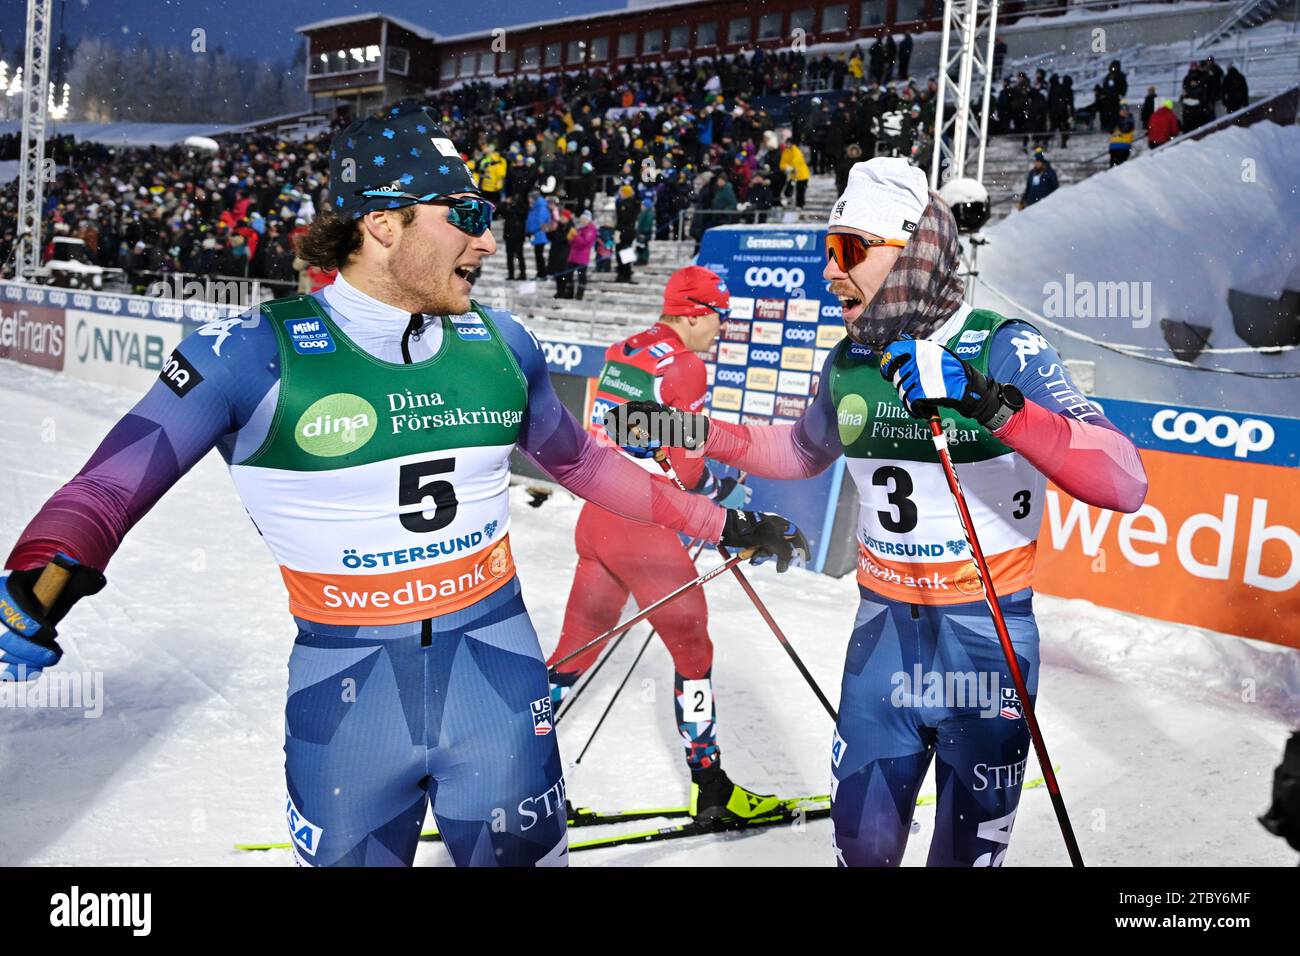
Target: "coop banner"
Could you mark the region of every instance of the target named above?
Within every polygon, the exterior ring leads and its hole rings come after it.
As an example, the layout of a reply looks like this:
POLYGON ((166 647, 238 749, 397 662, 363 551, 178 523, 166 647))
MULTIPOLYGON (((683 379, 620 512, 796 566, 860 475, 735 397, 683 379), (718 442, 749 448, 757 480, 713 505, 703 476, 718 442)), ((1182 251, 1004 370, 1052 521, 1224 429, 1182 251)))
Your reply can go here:
MULTIPOLYGON (((732 311, 706 361, 710 391, 708 413, 722 421, 751 425, 793 424, 816 393, 820 370, 831 349, 845 336, 839 305, 822 278, 825 228, 817 226, 721 226, 705 232, 697 262, 722 277, 730 291, 732 311)), ((750 477, 746 482, 754 488, 753 508, 785 514, 801 527, 811 543, 816 571, 824 569, 843 472, 842 459, 822 475, 805 481, 781 482, 750 477)))
POLYGON ((1147 471, 1150 487, 1144 506, 1131 516, 1090 508, 1049 485, 1034 585, 1042 593, 1089 600, 1113 608, 1300 648, 1300 419, 1165 404, 1098 399, 1110 419, 1136 442, 1147 471))

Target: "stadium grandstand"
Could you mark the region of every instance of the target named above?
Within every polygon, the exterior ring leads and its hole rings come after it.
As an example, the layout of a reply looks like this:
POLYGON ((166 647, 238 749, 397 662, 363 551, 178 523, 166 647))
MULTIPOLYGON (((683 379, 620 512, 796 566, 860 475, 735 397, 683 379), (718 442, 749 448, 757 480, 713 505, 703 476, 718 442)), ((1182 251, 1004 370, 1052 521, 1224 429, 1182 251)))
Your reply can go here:
MULTIPOLYGON (((255 299, 329 282, 294 257, 294 240, 330 198, 325 145, 332 133, 356 116, 418 101, 438 113, 498 208, 495 229, 501 250, 478 277, 477 296, 561 332, 601 341, 654 314, 665 276, 692 258, 706 229, 720 224, 824 222, 849 165, 874 155, 904 156, 930 169, 943 6, 935 0, 864 0, 844 4, 785 0, 766 4, 632 1, 625 10, 452 36, 379 12, 310 22, 297 28, 305 48, 305 110, 234 125, 110 123, 56 122, 49 150, 59 170, 45 192, 46 259, 60 237, 81 241, 84 261, 104 270, 103 283, 140 292, 171 277, 234 282, 255 299), (586 267, 570 261, 566 235, 588 212, 599 234, 586 267)), ((1120 105, 1127 104, 1133 155, 1146 149, 1149 116, 1172 99, 1179 132, 1215 129, 1228 114, 1237 114, 1293 122, 1300 53, 1296 12, 1276 2, 1003 3, 999 14, 984 177, 995 221, 1040 198, 1026 185, 1040 153, 1058 190, 1112 167, 1120 105)), ((16 227, 16 184, 0 193, 0 261, 11 264, 16 227)), ((0 180, 17 173, 18 123, 0 123, 0 180)))

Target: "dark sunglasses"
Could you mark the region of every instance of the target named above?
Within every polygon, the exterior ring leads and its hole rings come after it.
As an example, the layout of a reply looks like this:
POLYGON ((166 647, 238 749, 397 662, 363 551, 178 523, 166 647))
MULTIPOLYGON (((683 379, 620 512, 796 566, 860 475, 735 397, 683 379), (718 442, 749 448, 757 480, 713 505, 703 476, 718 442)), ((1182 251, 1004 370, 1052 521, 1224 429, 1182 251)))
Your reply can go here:
POLYGON ((417 203, 444 206, 448 208, 448 222, 466 234, 476 237, 480 236, 489 229, 495 208, 494 204, 484 199, 468 197, 444 197, 435 193, 419 196, 405 192, 397 192, 383 188, 356 190, 355 195, 374 198, 402 199, 417 203))
POLYGON ((686 297, 693 303, 704 306, 718 314, 722 321, 728 321, 732 310, 729 308, 720 308, 709 303, 690 297, 686 297))
POLYGON ((888 239, 870 239, 850 233, 827 233, 825 241, 828 262, 834 259, 846 273, 867 259, 871 248, 885 246, 906 248, 906 240, 888 239))

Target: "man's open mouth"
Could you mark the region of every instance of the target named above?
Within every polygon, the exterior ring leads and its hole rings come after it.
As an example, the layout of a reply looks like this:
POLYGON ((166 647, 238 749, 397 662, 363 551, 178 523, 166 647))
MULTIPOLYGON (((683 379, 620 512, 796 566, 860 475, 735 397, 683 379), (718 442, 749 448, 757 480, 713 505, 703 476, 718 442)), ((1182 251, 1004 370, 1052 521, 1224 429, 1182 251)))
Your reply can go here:
POLYGON ((460 266, 455 269, 455 274, 466 281, 471 287, 476 283, 481 271, 481 267, 471 266, 460 266))

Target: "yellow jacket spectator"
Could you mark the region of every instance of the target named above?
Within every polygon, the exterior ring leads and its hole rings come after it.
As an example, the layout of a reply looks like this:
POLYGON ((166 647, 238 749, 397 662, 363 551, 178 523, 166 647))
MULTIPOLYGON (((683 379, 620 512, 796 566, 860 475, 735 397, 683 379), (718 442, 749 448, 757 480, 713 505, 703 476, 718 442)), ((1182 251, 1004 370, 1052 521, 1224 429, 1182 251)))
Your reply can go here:
POLYGON ((785 172, 790 179, 795 182, 806 182, 810 177, 810 171, 805 157, 802 150, 793 140, 788 140, 781 154, 779 165, 781 170, 785 172))
POLYGON ((480 179, 479 188, 486 193, 500 193, 503 189, 508 167, 505 159, 497 150, 493 150, 479 163, 480 173, 480 179))

